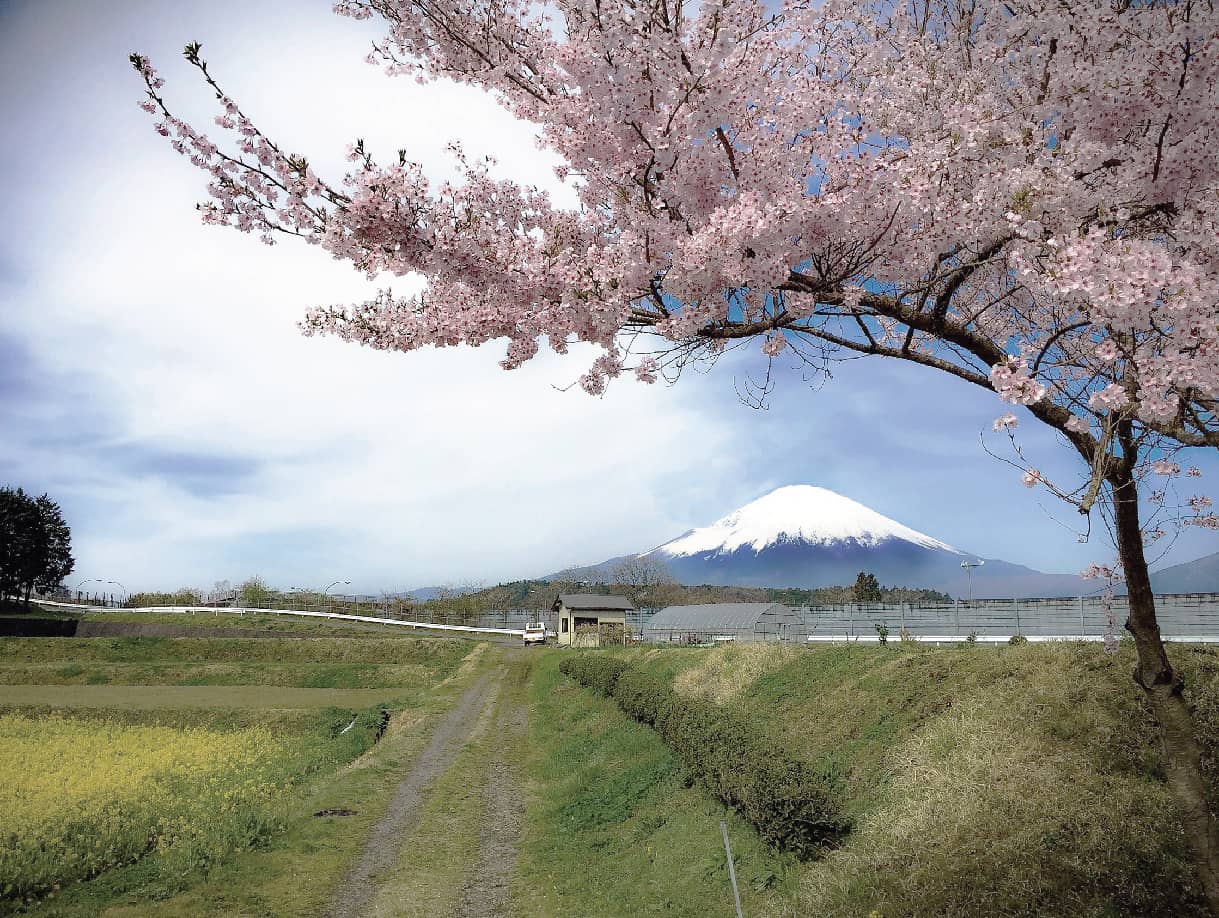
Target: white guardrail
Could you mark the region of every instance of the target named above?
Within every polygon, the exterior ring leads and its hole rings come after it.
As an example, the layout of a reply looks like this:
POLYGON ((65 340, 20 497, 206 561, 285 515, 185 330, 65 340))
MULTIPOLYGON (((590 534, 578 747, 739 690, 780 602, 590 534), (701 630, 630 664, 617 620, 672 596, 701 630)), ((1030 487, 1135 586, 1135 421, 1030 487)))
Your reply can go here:
POLYGON ((451 625, 336 613, 298 610, 284 610, 253 608, 187 606, 161 606, 130 608, 115 608, 67 603, 45 600, 31 600, 36 605, 58 607, 98 613, 123 613, 138 612, 180 614, 216 613, 239 614, 284 615, 390 625, 429 630, 493 634, 523 637, 524 629, 514 629, 451 625))

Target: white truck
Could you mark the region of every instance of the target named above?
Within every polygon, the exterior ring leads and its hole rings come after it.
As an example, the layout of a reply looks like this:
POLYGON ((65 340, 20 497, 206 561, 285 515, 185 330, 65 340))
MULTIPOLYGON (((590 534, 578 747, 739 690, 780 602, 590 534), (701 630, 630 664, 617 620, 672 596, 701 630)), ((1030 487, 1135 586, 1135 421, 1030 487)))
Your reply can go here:
POLYGON ((523 644, 527 647, 533 645, 545 645, 547 630, 545 623, 541 622, 530 622, 525 625, 523 636, 523 644))

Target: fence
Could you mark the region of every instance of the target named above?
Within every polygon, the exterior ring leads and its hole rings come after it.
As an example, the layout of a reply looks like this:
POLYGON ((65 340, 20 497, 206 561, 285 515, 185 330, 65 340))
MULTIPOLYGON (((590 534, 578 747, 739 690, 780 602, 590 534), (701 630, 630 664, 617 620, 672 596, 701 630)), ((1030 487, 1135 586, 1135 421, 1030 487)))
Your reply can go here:
MULTIPOLYGON (((1109 600, 1099 597, 982 600, 921 604, 850 603, 795 607, 810 642, 878 641, 883 628, 889 640, 898 641, 903 633, 909 638, 925 641, 1007 641, 1013 634, 1038 639, 1103 640, 1112 620, 1114 632, 1120 637, 1128 611, 1127 597, 1118 595, 1109 600)), ((1156 596, 1157 616, 1164 639, 1219 643, 1219 593, 1171 594, 1156 596)), ((668 633, 646 627, 654 610, 641 610, 640 620, 631 624, 636 639, 672 643, 709 643, 765 639, 761 635, 733 631, 717 625, 668 633)))
MULTIPOLYGON (((811 640, 877 639, 878 625, 887 627, 895 640, 902 630, 916 638, 963 639, 971 635, 980 639, 1005 639, 1013 635, 1047 638, 1102 639, 1113 621, 1114 630, 1120 633, 1128 612, 1127 596, 1116 596, 1107 600, 1103 597, 958 601, 940 604, 849 604, 800 607, 811 640)), ((1157 596, 1157 617, 1165 639, 1219 640, 1219 594, 1169 594, 1157 596)))
MULTIPOLYGON (((1107 602, 1103 597, 980 600, 933 604, 852 603, 796 607, 809 641, 878 641, 878 625, 888 629, 889 640, 898 640, 902 630, 913 639, 955 641, 973 638, 984 641, 1006 640, 1014 634, 1032 638, 1101 640, 1109 628, 1110 614, 1119 635, 1127 614, 1127 597, 1117 595, 1107 602)), ((377 597, 325 596, 318 594, 273 594, 263 603, 242 603, 245 610, 294 611, 373 617, 386 620, 520 633, 527 622, 542 620, 553 633, 557 624, 550 610, 511 608, 464 615, 377 597)), ((1219 643, 1219 593, 1157 595, 1157 616, 1165 639, 1219 643)), ((751 637, 718 627, 666 636, 668 640, 702 642, 744 640, 751 637)), ((634 640, 655 636, 647 625, 658 609, 639 609, 627 613, 627 630, 634 640)), ((215 608, 232 608, 231 602, 209 606, 215 608)), ((86 603, 116 607, 118 602, 86 603)), ((194 608, 210 607, 203 602, 194 608)))

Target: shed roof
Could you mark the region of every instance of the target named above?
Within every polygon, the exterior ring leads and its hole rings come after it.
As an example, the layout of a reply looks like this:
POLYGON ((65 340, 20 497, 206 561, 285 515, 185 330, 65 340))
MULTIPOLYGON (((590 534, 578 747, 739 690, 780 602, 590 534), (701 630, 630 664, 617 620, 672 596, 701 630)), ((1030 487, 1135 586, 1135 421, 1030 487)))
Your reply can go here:
POLYGON ((630 600, 625 597, 610 595, 588 594, 558 594, 556 604, 561 603, 572 610, 634 611, 634 607, 630 600))
POLYGON ((662 609, 651 618, 647 625, 647 629, 666 630, 746 630, 755 627, 766 612, 773 610, 785 616, 793 611, 781 603, 764 603, 730 603, 672 606, 662 609))

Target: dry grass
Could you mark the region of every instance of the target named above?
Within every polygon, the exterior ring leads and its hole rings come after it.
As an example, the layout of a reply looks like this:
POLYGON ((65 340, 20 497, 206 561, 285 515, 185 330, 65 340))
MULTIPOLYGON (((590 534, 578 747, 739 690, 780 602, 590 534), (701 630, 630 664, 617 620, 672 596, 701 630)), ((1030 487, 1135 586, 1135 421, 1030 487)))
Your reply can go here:
POLYGON ((488 642, 479 642, 470 651, 463 656, 456 670, 443 680, 439 685, 443 686, 455 681, 464 680, 478 668, 483 657, 489 647, 488 642))
POLYGON ((861 818, 848 844, 806 873, 797 901, 799 913, 824 915, 903 914, 938 915, 1181 915, 1191 913, 1188 870, 1181 857, 1179 829, 1172 817, 1173 801, 1162 784, 1148 776, 1101 773, 1087 747, 1050 742, 1024 718, 1037 715, 1024 700, 1006 692, 956 705, 893 750, 887 759, 893 774, 883 804, 861 818), (1129 870, 1138 865, 1155 865, 1151 876, 1129 877, 1129 870), (1165 888, 1178 893, 1164 901, 1165 888))
POLYGON ((690 697, 699 697, 723 705, 738 698, 762 676, 780 668, 803 650, 773 644, 743 643, 721 645, 708 653, 700 663, 679 673, 673 683, 676 691, 690 697))
MULTIPOLYGON (((1094 645, 1064 644, 994 648, 823 647, 793 651, 778 647, 730 647, 638 659, 644 666, 672 677, 676 686, 748 714, 781 743, 834 777, 856 827, 843 846, 820 862, 801 867, 793 896, 772 902, 764 914, 799 916, 1074 916, 1159 918, 1204 914, 1172 800, 1163 785, 1153 727, 1139 692, 1131 683, 1128 651, 1114 660, 1094 645)), ((1216 653, 1172 649, 1185 666, 1205 747, 1215 749, 1219 735, 1219 659, 1216 653)))

